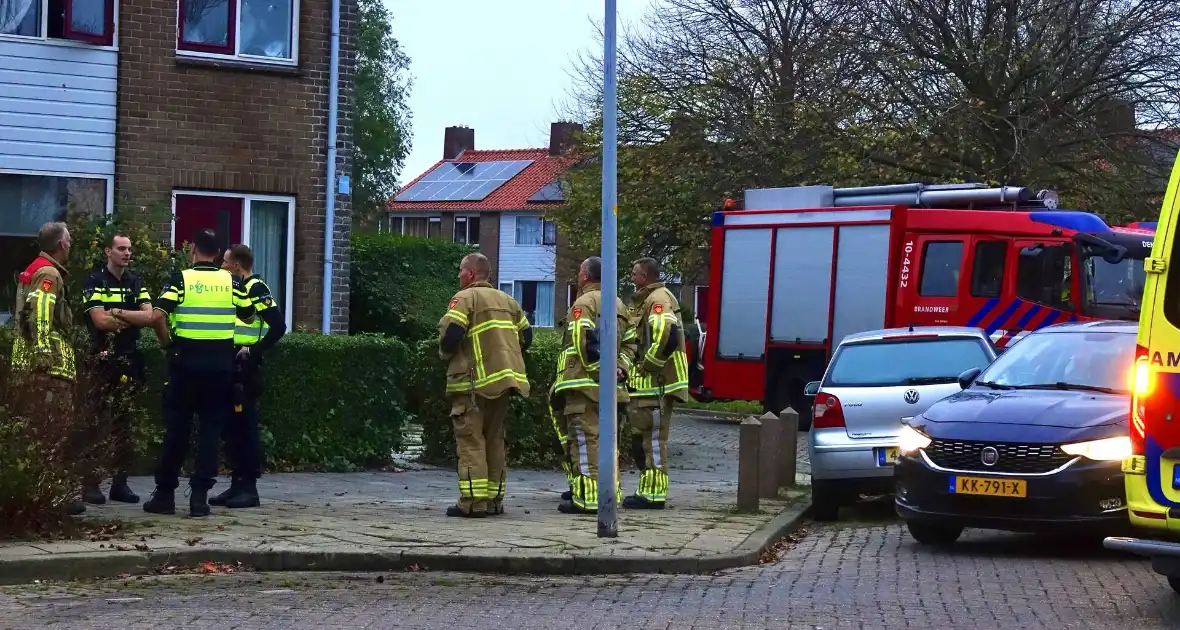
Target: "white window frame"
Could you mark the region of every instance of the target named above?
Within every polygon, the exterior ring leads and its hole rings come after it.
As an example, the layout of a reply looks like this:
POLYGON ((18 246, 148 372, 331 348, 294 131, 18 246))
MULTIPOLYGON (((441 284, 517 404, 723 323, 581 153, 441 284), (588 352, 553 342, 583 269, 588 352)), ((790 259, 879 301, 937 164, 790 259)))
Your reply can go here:
POLYGON ((556 246, 556 226, 555 222, 549 221, 541 214, 519 214, 514 217, 513 224, 513 246, 518 247, 531 247, 544 248, 542 247, 552 248, 556 246), (516 224, 523 218, 532 219, 538 219, 541 224, 540 228, 542 237, 540 244, 525 244, 519 242, 519 231, 516 224), (554 243, 545 243, 545 223, 554 225, 554 230, 555 236, 554 243))
POLYGON ((174 0, 177 24, 174 44, 175 54, 179 57, 238 61, 254 64, 287 67, 297 67, 299 58, 299 29, 301 0, 291 0, 291 59, 246 55, 241 53, 241 30, 242 0, 228 0, 235 3, 235 19, 232 25, 234 36, 234 52, 231 54, 188 50, 181 48, 182 27, 181 18, 181 0, 174 0))
POLYGON ((38 0, 41 6, 40 19, 40 36, 31 36, 12 34, 0 34, 0 41, 31 43, 77 48, 117 51, 119 43, 120 17, 120 0, 112 0, 113 22, 112 45, 105 45, 76 40, 60 38, 51 38, 48 34, 48 26, 49 4, 48 0, 38 0))
POLYGON ((176 204, 177 196, 233 197, 243 200, 242 219, 242 241, 250 247, 251 239, 250 225, 251 213, 251 201, 267 201, 288 203, 286 255, 286 268, 284 292, 285 299, 284 310, 284 318, 288 331, 293 330, 293 304, 295 300, 294 287, 295 247, 295 216, 296 210, 295 197, 286 195, 273 195, 220 191, 173 189, 171 196, 171 216, 169 246, 173 246, 175 242, 176 214, 176 204))
MULTIPOLYGON (((441 223, 441 215, 429 215, 410 213, 404 214, 393 214, 389 215, 389 220, 388 231, 394 234, 405 235, 404 228, 404 219, 409 218, 416 219, 427 218, 429 223, 441 223), (394 230, 395 220, 398 228, 394 230)), ((442 237, 441 226, 440 224, 440 237, 442 237)), ((427 232, 429 235, 429 226, 427 232)), ((451 236, 453 240, 453 233, 451 236)))
MULTIPOLYGON (((474 218, 479 219, 482 228, 483 218, 479 213, 463 213, 459 214, 455 214, 453 218, 455 227, 461 220, 465 223, 468 243, 466 245, 479 249, 480 243, 470 243, 471 235, 470 223, 467 219, 474 218)), ((454 239, 454 227, 451 236, 452 242, 456 242, 454 239)), ((476 233, 477 240, 479 236, 479 229, 476 233)))
MULTIPOLYGON (((511 279, 509 280, 499 279, 496 286, 500 290, 506 293, 520 303, 520 299, 515 296, 513 292, 516 282, 521 282, 548 283, 554 285, 554 305, 556 308, 556 291, 558 283, 555 279, 547 279, 543 280, 531 279, 511 279), (504 291, 504 285, 508 285, 508 291, 504 291)), ((534 328, 556 329, 558 319, 556 309, 549 315, 552 319, 552 325, 548 326, 535 325, 531 324, 534 328)))

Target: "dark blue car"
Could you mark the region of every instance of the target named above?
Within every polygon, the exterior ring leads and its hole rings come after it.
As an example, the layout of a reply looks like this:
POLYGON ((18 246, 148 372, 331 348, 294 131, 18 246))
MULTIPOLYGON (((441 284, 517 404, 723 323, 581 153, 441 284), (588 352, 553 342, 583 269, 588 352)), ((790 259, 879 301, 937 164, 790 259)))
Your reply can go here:
POLYGON ((972 369, 959 377, 962 390, 934 404, 903 427, 895 470, 895 505, 913 537, 923 544, 952 544, 966 527, 1030 532, 1074 528, 1105 534, 1128 526, 1121 462, 1132 452, 1128 429, 1131 369, 1135 351, 1137 324, 1124 322, 1098 321, 1051 326, 1025 336, 984 370, 972 369))

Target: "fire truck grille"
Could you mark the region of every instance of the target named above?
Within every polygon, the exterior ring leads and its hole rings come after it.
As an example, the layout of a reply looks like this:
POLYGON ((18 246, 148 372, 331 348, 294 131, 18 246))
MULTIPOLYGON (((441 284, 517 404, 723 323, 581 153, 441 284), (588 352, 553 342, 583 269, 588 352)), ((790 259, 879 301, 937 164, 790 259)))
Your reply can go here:
POLYGON ((1055 445, 1047 444, 1008 444, 968 441, 952 441, 934 439, 925 450, 930 460, 940 467, 957 470, 976 471, 983 473, 1018 473, 1031 474, 1048 472, 1060 467, 1073 458, 1055 445), (982 450, 989 446, 995 448, 999 453, 994 465, 988 466, 983 464, 982 450))

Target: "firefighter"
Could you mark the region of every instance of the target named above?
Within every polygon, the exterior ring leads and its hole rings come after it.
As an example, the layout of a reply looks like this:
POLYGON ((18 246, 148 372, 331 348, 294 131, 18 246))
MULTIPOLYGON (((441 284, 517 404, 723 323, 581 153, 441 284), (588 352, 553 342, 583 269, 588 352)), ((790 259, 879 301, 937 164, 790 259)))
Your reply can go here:
MULTIPOLYGON (((96 380, 95 402, 99 413, 111 420, 115 470, 109 494, 110 501, 135 504, 141 499, 128 486, 127 473, 134 457, 132 400, 142 389, 145 382, 144 359, 137 346, 141 328, 152 325, 151 299, 140 277, 128 269, 132 258, 132 242, 125 233, 116 233, 104 244, 106 263, 89 274, 83 283, 83 309, 91 339, 90 357, 94 364, 96 380)), ((86 503, 102 504, 107 501, 99 487, 97 477, 86 480, 83 490, 83 499, 86 503)))
MULTIPOLYGON (((598 368, 600 364, 600 341, 598 324, 601 319, 601 281, 602 263, 599 257, 590 257, 581 264, 578 277, 579 293, 567 317, 567 325, 559 357, 553 395, 560 401, 561 415, 558 433, 565 441, 565 453, 568 459, 567 476, 570 482, 570 492, 558 506, 562 513, 596 514, 598 507, 597 474, 599 423, 598 368)), ((629 324, 629 317, 624 303, 616 298, 618 326, 618 369, 616 380, 624 385, 619 390, 619 401, 627 401, 626 375, 634 356, 634 343, 624 343, 623 338, 629 324)), ((615 490, 621 495, 621 486, 615 490)))
POLYGON ((208 228, 194 234, 191 269, 174 272, 154 304, 155 313, 154 327, 161 346, 168 351, 169 377, 164 396, 165 435, 155 474, 156 489, 142 507, 147 513, 175 514, 175 490, 186 453, 194 414, 199 416, 198 440, 193 474, 190 478, 189 514, 194 517, 209 516, 208 491, 216 484, 222 430, 232 411, 235 318, 245 321, 257 314, 239 280, 214 262, 221 254, 215 233, 208 228))
POLYGON ((261 369, 264 352, 275 345, 286 333, 286 324, 269 287, 261 277, 253 272, 254 258, 252 250, 243 243, 231 247, 225 256, 222 267, 238 278, 257 314, 250 322, 238 320, 235 324, 234 344, 237 349, 234 371, 234 413, 223 428, 222 436, 232 468, 230 488, 209 500, 210 505, 227 507, 233 509, 258 507, 260 503, 256 481, 261 478, 264 461, 262 449, 258 405, 263 386, 261 369))
POLYGON ((678 314, 679 304, 674 296, 659 279, 659 265, 653 258, 643 258, 633 263, 632 280, 637 288, 631 300, 631 323, 637 331, 638 345, 629 379, 630 397, 629 416, 633 430, 632 451, 641 467, 641 474, 635 494, 624 499, 623 507, 641 509, 664 509, 669 488, 667 443, 674 404, 688 400, 688 368, 683 326, 678 314))
MULTIPOLYGON (((72 241, 66 223, 50 222, 41 226, 37 238, 40 252, 37 258, 19 275, 14 312, 18 332, 13 343, 11 362, 13 372, 31 377, 29 400, 22 405, 22 415, 42 415, 50 417, 52 421, 70 426, 74 418, 74 390, 76 379, 76 366, 74 352, 68 335, 74 321, 65 282, 66 270, 64 266, 68 259, 72 241)), ((84 503, 78 501, 69 503, 67 510, 73 516, 87 511, 84 503)))
POLYGON ((479 517, 502 514, 506 475, 505 452, 505 423, 512 394, 528 397, 530 390, 522 354, 532 342, 532 328, 520 304, 509 295, 489 284, 490 264, 486 256, 476 253, 463 257, 459 270, 460 291, 453 297, 438 325, 440 357, 448 361, 446 391, 451 403, 450 414, 455 434, 458 460, 459 502, 446 510, 448 517, 479 517))

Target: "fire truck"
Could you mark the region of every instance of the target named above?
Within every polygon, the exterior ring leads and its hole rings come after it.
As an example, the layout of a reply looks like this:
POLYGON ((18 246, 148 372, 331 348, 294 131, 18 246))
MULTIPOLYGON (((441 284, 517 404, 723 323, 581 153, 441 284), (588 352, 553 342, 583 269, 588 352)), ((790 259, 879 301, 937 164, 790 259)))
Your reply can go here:
POLYGON ((1016 186, 991 187, 981 184, 926 185, 918 183, 850 188, 811 186, 746 190, 740 207, 729 202, 712 216, 709 300, 703 332, 693 353, 691 388, 696 400, 760 400, 765 410, 777 412, 789 406, 799 412, 801 428, 810 428, 811 413, 804 385, 821 378, 834 348, 846 335, 879 328, 925 325, 963 325, 984 328, 1000 351, 1030 331, 1059 322, 1098 319, 1137 320, 1145 277, 1142 261, 1150 254, 1155 224, 1146 223, 1112 227, 1094 213, 1058 209, 1056 192, 1016 186))

